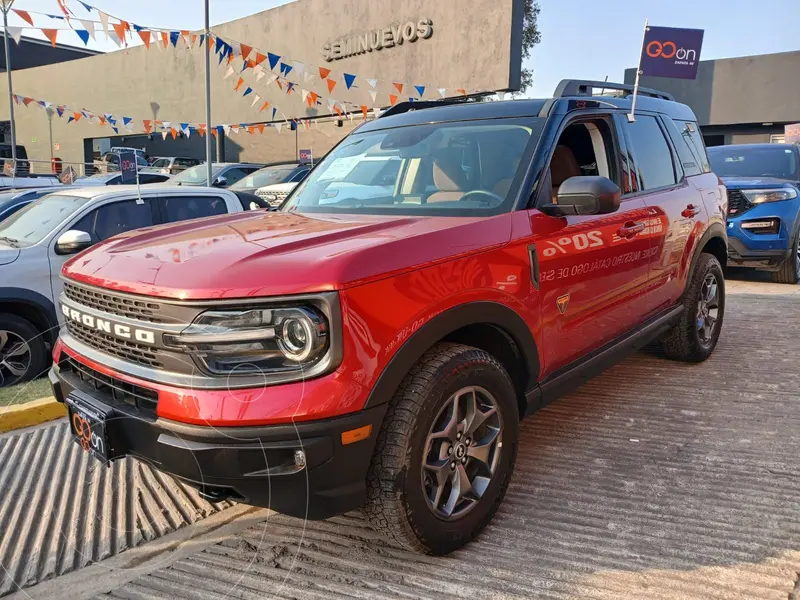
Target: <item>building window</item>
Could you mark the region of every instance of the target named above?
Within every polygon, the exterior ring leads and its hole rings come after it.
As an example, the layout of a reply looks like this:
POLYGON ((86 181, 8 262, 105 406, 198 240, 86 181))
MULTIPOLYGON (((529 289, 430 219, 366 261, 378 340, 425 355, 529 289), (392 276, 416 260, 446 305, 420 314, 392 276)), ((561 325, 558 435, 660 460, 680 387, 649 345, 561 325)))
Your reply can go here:
POLYGON ((782 144, 785 143, 785 135, 783 134, 771 134, 770 137, 770 143, 778 144, 782 144))

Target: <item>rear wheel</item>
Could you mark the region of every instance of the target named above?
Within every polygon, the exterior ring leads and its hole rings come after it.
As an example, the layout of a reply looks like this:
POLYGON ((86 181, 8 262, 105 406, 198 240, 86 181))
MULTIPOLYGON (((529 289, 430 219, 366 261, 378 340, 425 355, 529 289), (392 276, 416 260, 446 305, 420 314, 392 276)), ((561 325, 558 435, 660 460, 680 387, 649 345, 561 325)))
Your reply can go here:
POLYGON ((26 319, 9 313, 0 313, 0 387, 4 387, 30 380, 40 375, 46 367, 47 361, 47 349, 41 334, 35 326, 26 319))
POLYGON ((791 252, 791 256, 787 259, 778 271, 774 272, 772 276, 774 282, 784 284, 797 284, 800 279, 800 230, 795 237, 791 252))
POLYGON ((519 416, 514 387, 507 372, 493 356, 479 349, 457 344, 439 344, 425 354, 406 377, 393 399, 378 438, 367 480, 368 491, 365 510, 374 527, 406 548, 432 554, 446 554, 468 543, 486 526, 498 508, 505 493, 516 456, 519 416))

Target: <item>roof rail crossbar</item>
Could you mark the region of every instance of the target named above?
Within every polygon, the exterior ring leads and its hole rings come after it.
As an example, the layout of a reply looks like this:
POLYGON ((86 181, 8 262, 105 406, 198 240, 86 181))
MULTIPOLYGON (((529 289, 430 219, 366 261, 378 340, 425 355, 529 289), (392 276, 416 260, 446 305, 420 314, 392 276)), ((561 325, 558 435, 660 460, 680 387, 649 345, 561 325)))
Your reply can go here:
POLYGON ((458 104, 464 104, 470 101, 463 98, 448 99, 424 101, 402 102, 396 104, 382 113, 379 118, 382 118, 412 111, 458 104))
MULTIPOLYGON (((624 91, 633 94, 635 86, 626 84, 604 81, 578 80, 573 80, 565 79, 559 83, 554 93, 554 97, 558 98, 569 96, 592 96, 592 90, 597 89, 624 91)), ((675 100, 674 96, 668 93, 640 86, 637 91, 639 95, 662 99, 671 101, 675 100)))

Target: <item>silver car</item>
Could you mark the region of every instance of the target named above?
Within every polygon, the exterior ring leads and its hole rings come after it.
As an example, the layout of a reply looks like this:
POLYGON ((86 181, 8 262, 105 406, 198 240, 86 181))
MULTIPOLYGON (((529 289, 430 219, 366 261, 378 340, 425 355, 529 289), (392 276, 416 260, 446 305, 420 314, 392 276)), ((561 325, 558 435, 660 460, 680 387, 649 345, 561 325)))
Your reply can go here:
POLYGON ((37 377, 49 367, 49 349, 57 338, 60 319, 55 310, 55 300, 62 292, 61 267, 72 256, 96 243, 131 230, 190 219, 242 212, 242 204, 235 194, 226 190, 208 188, 152 185, 142 187, 140 197, 135 186, 80 188, 65 188, 35 201, 0 223, 0 387, 37 377))

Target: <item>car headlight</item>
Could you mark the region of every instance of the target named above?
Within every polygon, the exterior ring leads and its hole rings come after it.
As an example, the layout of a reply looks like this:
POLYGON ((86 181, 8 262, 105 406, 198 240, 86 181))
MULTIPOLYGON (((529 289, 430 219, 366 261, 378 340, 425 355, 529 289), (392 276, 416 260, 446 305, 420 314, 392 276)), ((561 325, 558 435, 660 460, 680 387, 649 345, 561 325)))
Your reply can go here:
POLYGON ((330 351, 330 323, 326 315, 317 307, 309 304, 299 306, 234 310, 215 310, 201 313, 190 326, 177 335, 165 335, 164 340, 167 345, 181 348, 193 357, 205 371, 213 375, 291 374, 308 371, 323 360, 330 351))
POLYGON ((798 193, 796 189, 791 187, 776 189, 763 189, 741 190, 747 199, 753 204, 759 204, 793 199, 798 197, 798 193))

